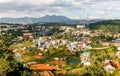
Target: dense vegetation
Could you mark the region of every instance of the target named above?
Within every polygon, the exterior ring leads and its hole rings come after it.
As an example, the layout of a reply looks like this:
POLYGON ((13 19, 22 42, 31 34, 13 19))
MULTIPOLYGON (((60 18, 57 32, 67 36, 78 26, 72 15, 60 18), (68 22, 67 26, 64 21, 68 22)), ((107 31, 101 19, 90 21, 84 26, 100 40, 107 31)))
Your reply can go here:
POLYGON ((90 24, 88 27, 89 29, 94 30, 98 30, 96 29, 102 30, 107 33, 110 32, 112 36, 113 35, 119 33, 120 33, 120 20, 104 20, 102 21, 90 24))
POLYGON ((9 46, 13 43, 11 41, 13 37, 10 35, 4 34, 6 35, 0 35, 0 76, 17 76, 15 75, 21 76, 25 76, 30 75, 29 70, 28 69, 24 69, 22 64, 19 62, 15 60, 13 51, 9 49, 9 46))

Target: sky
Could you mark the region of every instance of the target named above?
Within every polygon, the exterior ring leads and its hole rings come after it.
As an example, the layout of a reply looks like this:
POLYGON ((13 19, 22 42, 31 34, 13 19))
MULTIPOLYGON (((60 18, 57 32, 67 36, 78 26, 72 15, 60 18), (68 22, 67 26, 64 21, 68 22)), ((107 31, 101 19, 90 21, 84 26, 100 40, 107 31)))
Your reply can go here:
POLYGON ((66 16, 72 19, 85 19, 87 18, 87 14, 89 15, 89 19, 120 19, 120 0, 0 0, 0 18, 3 17, 11 17, 15 18, 22 17, 38 17, 36 18, 41 17, 47 15, 61 15, 66 16))

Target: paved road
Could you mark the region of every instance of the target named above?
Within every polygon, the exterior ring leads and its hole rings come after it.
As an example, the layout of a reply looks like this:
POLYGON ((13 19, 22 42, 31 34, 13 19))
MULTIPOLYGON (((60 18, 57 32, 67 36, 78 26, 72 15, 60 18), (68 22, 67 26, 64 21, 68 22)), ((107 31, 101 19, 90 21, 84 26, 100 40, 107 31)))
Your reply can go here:
POLYGON ((93 48, 91 49, 99 50, 109 48, 107 47, 102 47, 98 48, 93 48))

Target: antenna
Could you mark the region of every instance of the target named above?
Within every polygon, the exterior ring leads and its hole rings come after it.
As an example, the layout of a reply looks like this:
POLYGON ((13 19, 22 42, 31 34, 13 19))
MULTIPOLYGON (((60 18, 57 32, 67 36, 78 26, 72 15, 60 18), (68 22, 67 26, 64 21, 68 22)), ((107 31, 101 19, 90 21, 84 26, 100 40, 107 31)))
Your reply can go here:
POLYGON ((87 13, 86 25, 87 26, 89 26, 89 14, 87 13))

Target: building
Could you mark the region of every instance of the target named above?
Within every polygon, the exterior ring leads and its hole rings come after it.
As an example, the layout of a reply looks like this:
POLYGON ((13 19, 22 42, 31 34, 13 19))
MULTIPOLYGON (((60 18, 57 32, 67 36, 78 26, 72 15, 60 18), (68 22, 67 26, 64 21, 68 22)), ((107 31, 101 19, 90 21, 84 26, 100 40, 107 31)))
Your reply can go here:
POLYGON ((55 76, 53 72, 53 71, 60 70, 60 68, 56 66, 51 66, 44 64, 33 64, 32 66, 31 64, 29 68, 32 70, 32 74, 36 76, 37 75, 39 74, 41 76, 55 76))
POLYGON ((75 26, 79 29, 81 29, 85 28, 85 25, 77 25, 75 26))
POLYGON ((104 69, 105 71, 111 73, 113 73, 115 69, 114 65, 112 61, 113 60, 105 60, 104 64, 105 62, 104 69))

